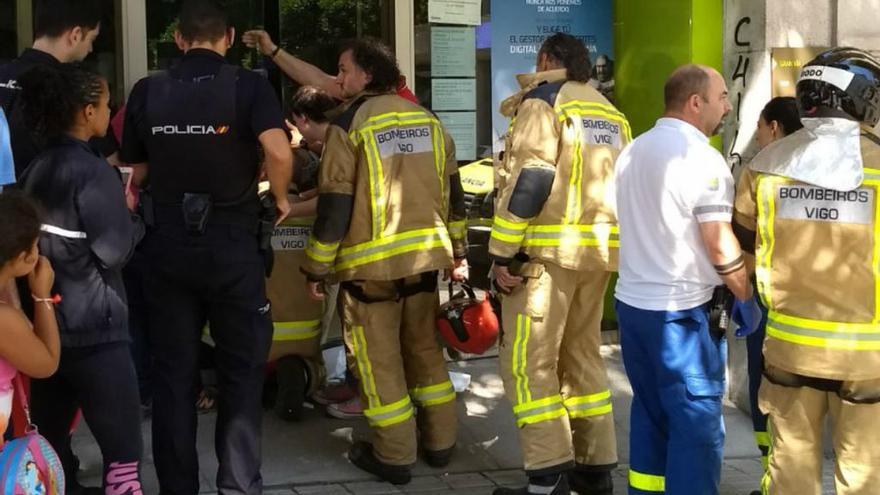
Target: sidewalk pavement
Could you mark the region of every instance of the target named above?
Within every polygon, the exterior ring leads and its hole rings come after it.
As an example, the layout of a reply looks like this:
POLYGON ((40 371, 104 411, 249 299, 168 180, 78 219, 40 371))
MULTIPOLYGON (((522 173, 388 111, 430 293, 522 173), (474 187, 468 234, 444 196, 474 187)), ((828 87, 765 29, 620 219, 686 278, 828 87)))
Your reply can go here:
MULTIPOLYGON (((379 482, 350 464, 345 455, 353 439, 367 439, 369 432, 365 420, 345 421, 326 417, 320 407, 309 410, 301 423, 284 423, 268 410, 264 417, 263 460, 264 493, 268 495, 344 494, 371 495, 400 493, 430 495, 443 493, 490 494, 496 486, 517 486, 524 483, 516 431, 511 408, 504 397, 502 381, 499 375, 497 358, 491 357, 452 364, 449 368, 472 375, 471 387, 458 397, 460 425, 456 455, 447 469, 432 469, 421 461, 415 466, 411 483, 401 487, 379 482)), ((721 495, 747 495, 759 486, 761 467, 749 417, 727 402, 724 411, 727 435, 721 495)), ((614 472, 616 495, 626 494, 627 483, 629 412, 632 393, 623 368, 619 346, 609 345, 601 348, 607 364, 612 393, 619 453, 621 465, 614 472)), ((213 447, 214 413, 201 415, 198 436, 202 493, 216 493, 215 477, 217 466, 213 447)), ((101 460, 99 451, 86 427, 81 427, 74 437, 74 449, 81 461, 80 481, 86 485, 100 485, 101 460)), ((142 467, 145 495, 159 493, 152 462, 149 421, 144 421, 145 457, 142 467)), ((826 461, 825 494, 833 494, 832 470, 826 461)))

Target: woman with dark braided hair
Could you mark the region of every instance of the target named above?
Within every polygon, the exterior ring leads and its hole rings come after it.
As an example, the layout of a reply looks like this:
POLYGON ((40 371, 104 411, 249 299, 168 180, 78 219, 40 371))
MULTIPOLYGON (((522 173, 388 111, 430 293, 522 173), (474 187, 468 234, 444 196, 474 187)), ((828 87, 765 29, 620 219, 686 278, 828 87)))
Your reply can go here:
POLYGON ((32 382, 32 418, 60 456, 66 472, 68 494, 96 493, 142 495, 139 464, 142 451, 138 386, 130 352, 126 296, 121 271, 144 231, 142 222, 127 209, 120 175, 87 144, 90 138, 105 136, 110 120, 108 83, 100 76, 69 64, 56 67, 36 67, 21 77, 23 111, 28 127, 45 150, 30 163, 21 182, 24 190, 44 205, 45 216, 39 248, 57 270, 53 292, 63 296, 56 306, 62 349, 58 372, 50 378, 32 382), (70 447, 69 427, 79 407, 102 452, 104 464, 103 489, 84 488, 76 482, 77 464, 70 447))

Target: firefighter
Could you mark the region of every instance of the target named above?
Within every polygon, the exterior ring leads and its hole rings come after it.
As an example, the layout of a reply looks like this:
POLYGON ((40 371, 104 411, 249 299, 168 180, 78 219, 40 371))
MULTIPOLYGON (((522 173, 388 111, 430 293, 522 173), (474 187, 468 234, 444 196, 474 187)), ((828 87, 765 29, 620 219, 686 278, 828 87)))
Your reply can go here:
POLYGON ((293 188, 297 194, 291 196, 291 214, 284 222, 275 228, 272 241, 275 267, 272 275, 267 280, 267 294, 273 305, 274 332, 272 346, 269 353, 269 362, 274 368, 278 386, 274 405, 276 414, 286 421, 296 421, 302 418, 304 398, 310 397, 324 385, 326 374, 321 349, 325 312, 334 311, 335 297, 327 301, 328 308, 310 301, 305 289, 300 268, 306 260, 305 250, 316 212, 317 201, 316 192, 318 169, 318 156, 313 151, 320 153, 329 123, 324 115, 337 106, 335 100, 323 91, 314 87, 304 86, 295 93, 290 103, 293 120, 302 138, 301 142, 295 143, 293 188))
POLYGON ((332 120, 326 139, 319 176, 317 217, 306 252, 308 260, 304 269, 313 299, 323 298, 322 286, 332 277, 341 282, 340 293, 345 339, 359 376, 364 413, 373 429, 373 443, 355 442, 348 457, 356 466, 394 484, 405 484, 411 480, 410 466, 417 460, 417 433, 426 461, 435 467, 448 464, 456 439, 455 394, 435 332, 435 317, 438 304, 437 271, 446 269, 455 281, 467 277, 464 198, 457 170, 454 145, 437 119, 427 110, 394 94, 400 73, 393 55, 387 47, 373 40, 358 40, 342 47, 337 81, 347 100, 340 114, 332 120), (413 408, 419 406, 418 429, 413 408))
POLYGON ((735 204, 734 225, 745 250, 755 250, 757 287, 768 312, 764 347, 765 369, 759 393, 759 408, 769 415, 770 448, 769 469, 762 486, 763 493, 817 495, 822 493, 822 443, 826 415, 830 418, 836 463, 835 476, 837 494, 845 495, 877 493, 880 486, 880 432, 874 424, 880 412, 880 277, 877 266, 880 249, 880 218, 877 207, 880 184, 880 140, 870 131, 880 120, 880 62, 865 51, 852 48, 835 48, 821 54, 803 68, 795 91, 804 128, 764 148, 746 170, 735 204))
POLYGON ((499 488, 495 494, 568 494, 569 479, 572 488, 582 494, 611 494, 611 471, 618 461, 609 387, 600 352, 600 329, 605 291, 612 271, 616 269, 618 240, 617 221, 613 205, 613 173, 616 156, 631 139, 627 119, 597 91, 588 85, 590 67, 587 49, 576 37, 558 33, 545 41, 538 55, 538 72, 530 78, 520 77, 521 86, 533 88, 520 97, 506 145, 489 248, 496 284, 505 295, 502 302, 503 338, 501 345, 501 367, 507 395, 514 407, 529 487, 518 489, 499 488))

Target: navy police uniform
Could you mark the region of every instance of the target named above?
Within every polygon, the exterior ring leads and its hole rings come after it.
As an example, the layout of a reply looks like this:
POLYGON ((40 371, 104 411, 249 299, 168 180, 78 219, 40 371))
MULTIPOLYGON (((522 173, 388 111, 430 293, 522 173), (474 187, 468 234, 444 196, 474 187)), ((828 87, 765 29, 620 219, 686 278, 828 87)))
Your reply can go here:
MULTIPOLYGON (((17 104, 18 98, 21 91, 19 80, 24 73, 37 66, 45 66, 55 68, 61 67, 62 63, 52 55, 46 52, 32 48, 28 48, 23 51, 19 57, 7 64, 0 66, 0 104, 7 117, 10 134, 10 139, 14 160, 16 177, 21 178, 25 170, 43 149, 35 142, 31 133, 24 121, 22 106, 17 104)), ((95 137, 88 142, 90 146, 104 156, 109 156, 118 150, 108 132, 108 137, 103 138, 95 137)))
POLYGON ((15 105, 21 90, 18 80, 22 74, 36 66, 58 67, 62 64, 52 55, 43 51, 29 48, 24 50, 20 56, 11 62, 0 67, 0 104, 7 115, 15 167, 16 177, 22 177, 24 170, 37 155, 40 150, 33 140, 24 123, 20 105, 15 105))
POLYGON ((121 157, 125 163, 148 163, 148 201, 142 201, 148 232, 142 248, 148 263, 144 283, 151 324, 150 341, 154 359, 153 453, 162 494, 191 495, 199 491, 199 473, 196 446, 196 405, 199 343, 206 323, 214 340, 220 394, 216 432, 216 451, 219 463, 217 485, 220 493, 261 494, 260 456, 261 444, 261 396, 264 366, 272 339, 272 321, 265 288, 263 259, 258 248, 257 229, 260 206, 255 187, 260 165, 257 137, 266 130, 285 127, 280 104, 269 83, 257 74, 225 63, 224 58, 211 50, 193 49, 173 69, 137 82, 127 106, 121 157), (204 209, 210 202, 210 214, 186 221, 183 210, 204 209))

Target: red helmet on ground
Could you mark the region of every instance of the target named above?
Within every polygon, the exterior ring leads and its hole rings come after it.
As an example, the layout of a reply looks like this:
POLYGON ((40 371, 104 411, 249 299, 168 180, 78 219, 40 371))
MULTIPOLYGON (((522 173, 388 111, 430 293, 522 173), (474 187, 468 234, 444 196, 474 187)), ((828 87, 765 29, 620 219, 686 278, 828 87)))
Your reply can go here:
POLYGON ((438 330, 449 345, 459 351, 472 354, 482 354, 496 343, 499 331, 499 321, 488 298, 479 301, 470 286, 463 284, 464 292, 451 296, 452 289, 450 284, 450 300, 441 306, 437 319, 438 330))

